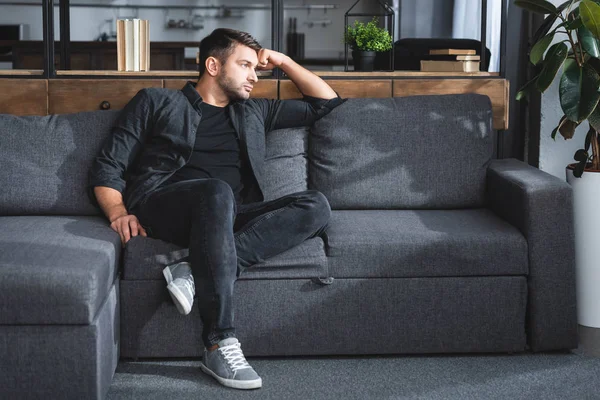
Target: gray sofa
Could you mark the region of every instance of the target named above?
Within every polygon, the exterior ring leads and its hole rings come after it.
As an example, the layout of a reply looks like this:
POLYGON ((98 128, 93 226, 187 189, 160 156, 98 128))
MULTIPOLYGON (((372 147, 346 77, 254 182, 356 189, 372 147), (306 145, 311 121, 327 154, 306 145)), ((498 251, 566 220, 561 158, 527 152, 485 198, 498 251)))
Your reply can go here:
MULTIPOLYGON (((332 216, 328 232, 249 269, 236 283, 236 328, 246 356, 332 355, 543 351, 576 348, 577 342, 571 190, 567 183, 515 159, 494 160, 495 131, 491 129, 491 106, 488 97, 473 94, 377 99, 350 99, 311 127, 273 131, 267 135, 264 171, 266 200, 309 188, 322 191, 331 202, 332 216)), ((188 317, 178 314, 167 293, 161 271, 164 265, 184 258, 188 250, 151 238, 135 237, 122 249, 118 237, 86 196, 87 169, 109 131, 117 110, 37 117, 0 115, 0 398, 102 399, 106 394, 119 358, 171 357, 197 357, 201 355, 201 323, 196 306, 188 317)))

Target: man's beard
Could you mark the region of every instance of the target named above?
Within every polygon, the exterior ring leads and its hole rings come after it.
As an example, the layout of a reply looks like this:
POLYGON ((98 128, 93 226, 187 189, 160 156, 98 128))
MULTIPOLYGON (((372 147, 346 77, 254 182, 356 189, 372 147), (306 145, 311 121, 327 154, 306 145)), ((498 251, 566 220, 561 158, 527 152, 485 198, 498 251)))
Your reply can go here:
POLYGON ((232 78, 228 77, 224 69, 223 72, 218 78, 217 82, 220 88, 230 101, 243 100, 247 99, 241 93, 241 88, 236 85, 232 78))

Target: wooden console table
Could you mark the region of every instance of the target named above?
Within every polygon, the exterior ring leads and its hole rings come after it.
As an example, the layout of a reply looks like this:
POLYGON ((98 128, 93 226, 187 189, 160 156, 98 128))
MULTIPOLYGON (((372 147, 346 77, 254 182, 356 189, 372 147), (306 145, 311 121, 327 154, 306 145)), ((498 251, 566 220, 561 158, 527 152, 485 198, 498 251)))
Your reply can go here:
MULTIPOLYGON (((160 71, 138 72, 94 71, 57 71, 57 79, 44 79, 22 76, 10 78, 0 78, 0 112, 21 115, 42 115, 106 109, 120 109, 140 90, 147 87, 162 87, 172 89, 180 89, 188 80, 195 81, 198 76, 196 71, 160 71)), ((488 96, 492 105, 494 130, 508 130, 509 96, 509 81, 496 75, 485 73, 464 73, 451 76, 441 73, 423 73, 407 71, 360 73, 356 72, 346 72, 316 71, 316 75, 321 75, 340 96, 346 98, 367 98, 400 97, 421 95, 476 93, 488 96)), ((262 72, 261 77, 256 84, 252 93, 253 97, 288 99, 301 98, 301 94, 292 81, 285 79, 278 80, 271 78, 269 72, 262 72)), ((21 71, 22 74, 33 71, 21 71)))

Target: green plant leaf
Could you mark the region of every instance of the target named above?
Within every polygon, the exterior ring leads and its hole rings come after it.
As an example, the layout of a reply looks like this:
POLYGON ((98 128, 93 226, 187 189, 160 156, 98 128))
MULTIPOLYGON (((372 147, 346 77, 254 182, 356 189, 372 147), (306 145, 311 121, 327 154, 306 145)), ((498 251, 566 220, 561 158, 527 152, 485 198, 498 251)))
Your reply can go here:
POLYGON ((600 98, 600 94, 598 91, 598 83, 600 77, 596 71, 585 63, 581 69, 574 59, 568 59, 565 63, 564 71, 560 81, 559 92, 561 107, 568 119, 579 123, 587 118, 593 112, 597 105, 600 98))
POLYGON ((589 156, 589 154, 584 149, 581 149, 577 150, 574 156, 574 160, 581 162, 585 162, 588 160, 589 156))
POLYGON ((516 96, 516 100, 519 101, 523 99, 528 97, 532 89, 535 89, 536 82, 538 78, 538 76, 536 76, 524 85, 523 86, 518 92, 516 96))
POLYGON ((557 9, 554 5, 549 2, 545 0, 516 0, 514 4, 517 6, 533 12, 544 14, 557 14, 557 9))
POLYGON ((557 8, 557 14, 551 14, 545 18, 545 19, 533 36, 532 39, 532 43, 536 43, 543 37, 547 35, 547 34, 555 23, 558 17, 558 14, 568 7, 572 0, 567 0, 557 8))
POLYGON ((589 151, 591 145, 591 141, 594 136, 595 132, 596 132, 594 128, 590 125, 588 132, 586 136, 585 143, 585 150, 586 152, 589 151))
MULTIPOLYGON (((572 20, 576 18, 580 18, 580 13, 579 8, 578 6, 573 9, 572 10, 567 17, 567 20, 572 20)), ((576 3, 580 1, 578 0, 573 1, 576 3)), ((561 10, 559 11, 561 12, 565 9, 561 10)), ((595 1, 597 0, 593 0, 595 1)))
POLYGON ((578 178, 580 178, 582 175, 587 164, 587 162, 579 162, 577 166, 575 167, 574 172, 574 176, 578 178))
POLYGON ((566 119, 559 129, 560 134, 567 140, 572 138, 579 123, 566 119))
POLYGON ((585 26, 596 38, 600 38, 600 5, 590 0, 583 0, 579 6, 580 13, 582 21, 585 26))
POLYGON ((373 20, 365 24, 355 19, 353 26, 348 26, 344 37, 346 43, 350 45, 353 50, 372 51, 376 51, 381 52, 391 50, 393 45, 391 36, 387 29, 378 27, 378 19, 374 16, 373 20))
MULTIPOLYGON (((554 28, 553 31, 555 31, 563 27, 567 30, 574 30, 578 28, 584 24, 581 20, 578 6, 567 15, 565 20, 554 28)), ((558 9, 558 10, 561 15, 563 10, 558 9)))
POLYGON ((583 26, 583 23, 580 17, 577 18, 569 21, 564 25, 566 30, 576 30, 583 26))
POLYGON ((550 47, 544 60, 543 68, 536 83, 536 87, 540 92, 544 92, 550 85, 554 79, 558 71, 566 59, 567 58, 568 48, 563 42, 557 43, 550 47))
POLYGON ((600 74, 600 59, 592 57, 590 57, 587 61, 586 59, 586 64, 587 64, 600 74))
POLYGON ((560 120, 558 125, 554 128, 551 134, 551 138, 554 140, 556 140, 555 138, 558 131, 564 123, 567 120, 565 115, 562 116, 560 120))
POLYGON ((583 49, 591 56, 596 58, 600 58, 600 42, 584 25, 578 29, 578 32, 583 49))
POLYGON ((544 37, 533 46, 530 52, 530 60, 532 64, 536 65, 543 60, 543 56, 546 51, 550 45, 554 37, 555 33, 553 31, 552 33, 544 37))
POLYGON ((591 126, 592 127, 597 130, 600 130, 600 106, 597 105, 593 112, 588 117, 588 121, 591 126))

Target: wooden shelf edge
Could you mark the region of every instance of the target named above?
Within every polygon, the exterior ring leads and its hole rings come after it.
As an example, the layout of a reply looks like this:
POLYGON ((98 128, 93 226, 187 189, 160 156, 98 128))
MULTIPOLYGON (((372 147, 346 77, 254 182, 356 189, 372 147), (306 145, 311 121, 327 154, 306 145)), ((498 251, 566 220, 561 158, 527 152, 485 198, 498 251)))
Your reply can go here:
MULTIPOLYGON (((310 71, 318 76, 323 77, 340 77, 344 78, 363 77, 379 77, 383 78, 390 77, 447 77, 451 78, 458 77, 499 77, 499 73, 495 72, 476 72, 472 73, 466 72, 431 72, 409 71, 385 71, 363 72, 323 71, 310 71)), ((136 72, 128 72, 108 70, 57 70, 57 76, 139 76, 144 77, 148 76, 155 77, 198 77, 197 71, 158 71, 136 72)), ((269 77, 273 74, 268 71, 261 71, 256 74, 261 77, 269 77)))
MULTIPOLYGON (((310 71, 318 76, 323 77, 353 78, 360 77, 394 78, 411 77, 445 77, 449 78, 490 77, 499 77, 499 73, 493 72, 463 73, 428 72, 412 71, 398 71, 352 72, 323 71, 310 71)), ((163 77, 167 78, 172 77, 178 78, 185 77, 190 77, 197 78, 198 74, 196 71, 158 71, 136 72, 127 72, 107 70, 59 70, 55 72, 57 76, 110 76, 119 77, 123 76, 140 77, 163 77)), ((43 75, 43 70, 0 70, 0 76, 36 76, 43 75)), ((263 72, 256 74, 260 77, 271 77, 272 73, 267 71, 263 72)))
MULTIPOLYGON (((151 77, 155 77, 159 78, 164 77, 189 77, 198 78, 198 72, 190 70, 178 71, 174 70, 168 71, 132 71, 124 72, 126 71, 102 70, 56 70, 56 76, 114 76, 118 77, 120 76, 151 77)), ((272 76, 271 72, 259 72, 257 76, 272 76)))
POLYGON ((348 78, 355 77, 450 77, 448 78, 457 77, 498 77, 500 73, 494 72, 475 72, 471 73, 467 72, 432 72, 410 71, 383 71, 365 72, 351 71, 347 72, 331 71, 312 71, 317 75, 323 77, 344 77, 348 78))
POLYGON ((0 70, 0 78, 3 76, 34 76, 43 75, 44 70, 20 70, 16 69, 18 70, 0 70))

